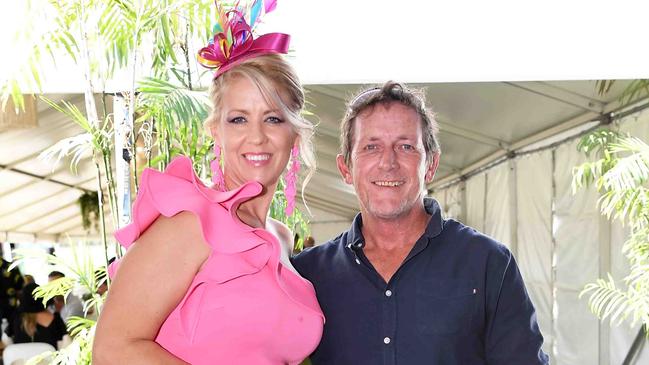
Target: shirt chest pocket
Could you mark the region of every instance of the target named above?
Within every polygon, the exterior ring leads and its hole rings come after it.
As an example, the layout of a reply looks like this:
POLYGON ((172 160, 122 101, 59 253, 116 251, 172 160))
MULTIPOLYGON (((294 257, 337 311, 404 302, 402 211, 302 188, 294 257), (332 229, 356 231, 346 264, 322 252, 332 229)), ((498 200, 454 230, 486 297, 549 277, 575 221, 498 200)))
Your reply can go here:
POLYGON ((479 298, 477 286, 471 280, 451 279, 423 279, 418 282, 417 287, 416 309, 418 330, 424 335, 441 335, 452 334, 470 329, 476 312, 479 298))

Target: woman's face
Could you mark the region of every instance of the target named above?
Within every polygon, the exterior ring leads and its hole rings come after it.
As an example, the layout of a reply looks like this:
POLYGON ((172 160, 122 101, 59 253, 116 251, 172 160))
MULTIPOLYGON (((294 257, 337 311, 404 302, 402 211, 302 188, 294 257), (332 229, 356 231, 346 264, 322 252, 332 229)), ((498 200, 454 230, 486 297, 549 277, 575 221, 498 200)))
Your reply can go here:
POLYGON ((257 181, 265 187, 274 189, 279 178, 286 167, 290 156, 290 152, 296 141, 297 135, 292 125, 281 112, 279 108, 268 104, 260 91, 254 83, 244 76, 230 80, 221 100, 221 107, 223 118, 211 130, 216 143, 221 146, 224 164, 224 174, 227 189, 231 189, 250 181, 257 181))

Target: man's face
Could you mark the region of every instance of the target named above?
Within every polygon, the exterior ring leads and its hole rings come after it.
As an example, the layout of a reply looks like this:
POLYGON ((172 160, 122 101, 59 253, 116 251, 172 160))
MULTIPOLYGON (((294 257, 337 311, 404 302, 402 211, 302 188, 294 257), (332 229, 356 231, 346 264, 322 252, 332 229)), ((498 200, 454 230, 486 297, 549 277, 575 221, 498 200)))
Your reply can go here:
POLYGON ((426 166, 426 154, 422 139, 421 119, 414 109, 396 102, 386 104, 378 104, 357 115, 354 125, 350 166, 345 165, 343 157, 339 155, 337 159, 338 167, 346 183, 353 184, 364 215, 370 215, 380 219, 394 219, 408 214, 417 204, 421 205, 425 190, 425 183, 432 181, 439 157, 436 153, 430 166, 426 166))

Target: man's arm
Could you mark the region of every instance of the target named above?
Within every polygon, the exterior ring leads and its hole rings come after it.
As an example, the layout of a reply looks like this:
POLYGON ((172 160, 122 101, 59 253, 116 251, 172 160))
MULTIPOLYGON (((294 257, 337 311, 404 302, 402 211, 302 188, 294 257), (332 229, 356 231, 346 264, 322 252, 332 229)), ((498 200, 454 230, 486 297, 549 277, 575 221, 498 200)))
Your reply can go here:
POLYGON ((488 365, 525 365, 548 364, 548 357, 541 349, 543 341, 536 318, 535 310, 525 288, 523 280, 514 258, 509 250, 503 248, 504 252, 500 252, 490 259, 487 276, 487 325, 485 343, 485 348, 488 365))

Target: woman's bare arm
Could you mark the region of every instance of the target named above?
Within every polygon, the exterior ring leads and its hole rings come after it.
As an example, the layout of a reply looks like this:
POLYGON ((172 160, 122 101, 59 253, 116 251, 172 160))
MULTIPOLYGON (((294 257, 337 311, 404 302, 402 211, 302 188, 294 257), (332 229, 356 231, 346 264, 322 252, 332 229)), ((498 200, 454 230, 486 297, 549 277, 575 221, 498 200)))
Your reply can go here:
POLYGON ((183 297, 201 266, 209 256, 210 249, 204 240, 198 219, 191 213, 184 212, 170 218, 160 216, 128 251, 122 260, 118 273, 112 283, 97 326, 93 350, 93 364, 185 364, 185 362, 172 355, 154 341, 161 325, 183 297))

